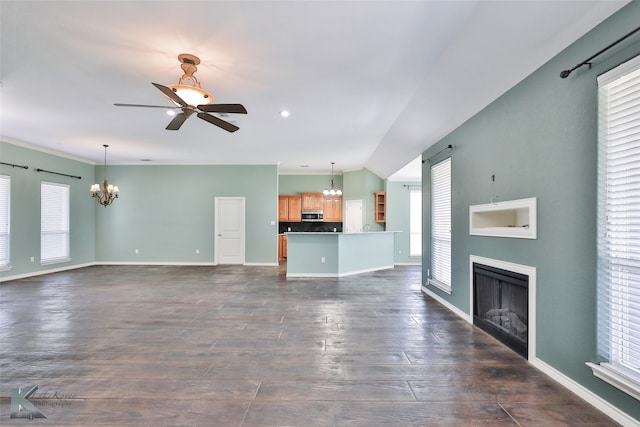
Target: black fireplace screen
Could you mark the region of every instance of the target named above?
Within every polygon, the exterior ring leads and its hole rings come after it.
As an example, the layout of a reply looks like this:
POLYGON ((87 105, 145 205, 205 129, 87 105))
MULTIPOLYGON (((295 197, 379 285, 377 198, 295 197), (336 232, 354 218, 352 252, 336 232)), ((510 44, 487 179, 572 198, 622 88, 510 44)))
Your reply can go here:
POLYGON ((518 273, 480 264, 473 263, 474 312, 474 324, 492 335, 526 358, 528 349, 528 276, 518 273))

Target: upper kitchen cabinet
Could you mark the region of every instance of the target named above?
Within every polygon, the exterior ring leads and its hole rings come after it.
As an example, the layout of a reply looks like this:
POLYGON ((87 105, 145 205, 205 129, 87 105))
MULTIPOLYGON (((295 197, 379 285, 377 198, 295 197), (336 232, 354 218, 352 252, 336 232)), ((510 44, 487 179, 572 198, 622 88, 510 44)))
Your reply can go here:
POLYGON ((374 216, 375 222, 386 222, 386 192, 374 192, 374 201, 375 205, 374 208, 375 209, 374 216))
POLYGON ((302 202, 302 210, 323 210, 323 194, 320 192, 301 192, 302 202))
POLYGON ((297 195, 279 195, 278 202, 278 222, 301 222, 301 209, 302 200, 301 196, 297 195))
POLYGON ((343 222, 343 200, 342 196, 323 196, 322 200, 323 218, 324 222, 343 222))

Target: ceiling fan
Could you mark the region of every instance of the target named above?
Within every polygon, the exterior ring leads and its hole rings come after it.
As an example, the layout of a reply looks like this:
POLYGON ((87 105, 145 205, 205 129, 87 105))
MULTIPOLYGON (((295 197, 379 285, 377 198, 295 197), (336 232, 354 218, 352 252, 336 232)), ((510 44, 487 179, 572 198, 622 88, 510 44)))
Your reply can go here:
POLYGON ((197 71, 197 65, 201 63, 199 58, 190 54, 181 54, 177 56, 184 74, 179 80, 178 84, 165 86, 157 83, 151 83, 167 97, 177 105, 173 106, 166 106, 116 103, 113 105, 121 107, 132 107, 161 108, 169 110, 181 109, 181 112, 176 114, 166 128, 168 130, 178 130, 186 120, 194 113, 200 118, 229 132, 236 132, 240 127, 207 113, 228 113, 247 114, 245 107, 240 104, 213 104, 214 96, 205 90, 201 89, 200 84, 193 74, 197 71), (191 84, 185 84, 189 80, 191 84))

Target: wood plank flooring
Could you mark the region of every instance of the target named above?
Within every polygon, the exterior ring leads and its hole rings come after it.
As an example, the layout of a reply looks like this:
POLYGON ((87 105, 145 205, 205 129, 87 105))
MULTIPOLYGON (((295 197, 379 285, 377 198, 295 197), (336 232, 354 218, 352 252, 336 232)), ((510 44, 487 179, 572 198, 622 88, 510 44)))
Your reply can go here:
POLYGON ((528 364, 525 360, 487 334, 465 322, 420 292, 420 268, 408 266, 338 279, 285 279, 282 267, 97 266, 3 283, 0 287, 0 425, 221 426, 611 426, 617 424, 528 364), (30 399, 48 418, 31 421, 9 417, 11 389, 35 384, 40 387, 30 399))

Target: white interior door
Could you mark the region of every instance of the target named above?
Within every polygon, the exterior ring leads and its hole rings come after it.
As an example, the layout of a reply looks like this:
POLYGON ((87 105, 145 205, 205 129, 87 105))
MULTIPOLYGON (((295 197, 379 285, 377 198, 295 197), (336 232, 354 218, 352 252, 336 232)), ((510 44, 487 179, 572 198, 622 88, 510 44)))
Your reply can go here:
POLYGON ((345 203, 345 221, 344 232, 362 232, 362 200, 347 200, 345 203))
POLYGON ((214 245, 215 261, 218 264, 244 264, 245 260, 245 197, 215 197, 215 241, 214 245))

